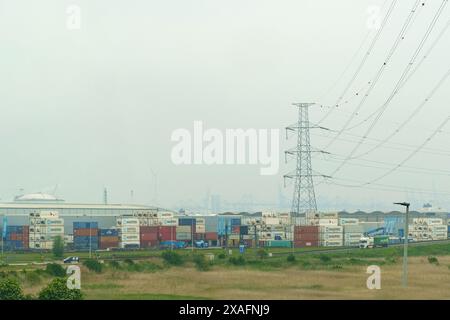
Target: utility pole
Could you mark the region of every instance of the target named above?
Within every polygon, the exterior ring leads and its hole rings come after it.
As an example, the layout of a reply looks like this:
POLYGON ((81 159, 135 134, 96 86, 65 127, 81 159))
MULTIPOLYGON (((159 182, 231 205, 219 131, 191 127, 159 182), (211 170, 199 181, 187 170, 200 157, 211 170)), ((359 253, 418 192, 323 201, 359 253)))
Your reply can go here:
POLYGON ((317 150, 312 150, 310 143, 310 135, 309 130, 313 128, 328 130, 327 128, 310 125, 308 111, 310 106, 315 105, 315 103, 294 103, 293 105, 298 108, 298 122, 286 128, 286 138, 288 138, 288 132, 290 131, 297 132, 297 144, 295 148, 285 151, 286 161, 287 163, 287 155, 296 155, 296 170, 289 174, 284 175, 284 178, 290 178, 295 179, 293 196, 291 214, 297 216, 311 212, 316 212, 317 208, 313 180, 313 176, 330 177, 323 175, 314 175, 313 173, 311 161, 311 152, 317 152, 327 154, 328 152, 317 150))
POLYGON ((404 227, 404 241, 403 262, 403 272, 402 283, 403 287, 407 287, 408 285, 408 256, 409 226, 409 211, 410 203, 404 202, 399 202, 397 203, 393 203, 398 205, 405 206, 406 208, 405 220, 404 227))

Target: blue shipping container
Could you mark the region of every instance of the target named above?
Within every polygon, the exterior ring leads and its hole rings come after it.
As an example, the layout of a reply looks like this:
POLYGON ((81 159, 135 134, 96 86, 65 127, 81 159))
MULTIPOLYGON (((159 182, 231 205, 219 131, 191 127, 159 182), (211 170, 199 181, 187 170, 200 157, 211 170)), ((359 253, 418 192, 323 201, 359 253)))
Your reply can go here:
POLYGON ((5 247, 9 249, 23 249, 23 243, 22 241, 12 240, 8 240, 4 242, 5 247))
POLYGON ((195 227, 196 223, 196 219, 194 218, 179 218, 179 224, 180 226, 184 226, 188 225, 190 226, 194 225, 195 227))
POLYGON ((11 225, 6 227, 6 234, 13 233, 23 233, 23 226, 15 226, 11 225))
POLYGON ((73 222, 73 229, 89 229, 89 228, 93 229, 97 229, 98 227, 98 222, 73 222))
POLYGON ((99 235, 102 236, 118 236, 118 234, 119 234, 117 229, 100 229, 99 231, 99 235))

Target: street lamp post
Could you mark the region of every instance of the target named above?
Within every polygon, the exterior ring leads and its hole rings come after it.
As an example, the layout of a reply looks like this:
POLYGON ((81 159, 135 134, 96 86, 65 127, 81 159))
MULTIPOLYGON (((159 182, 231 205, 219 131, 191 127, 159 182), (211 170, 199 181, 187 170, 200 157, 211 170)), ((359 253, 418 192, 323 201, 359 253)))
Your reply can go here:
POLYGON ((410 203, 404 202, 400 202, 402 203, 393 203, 399 205, 406 207, 406 211, 404 227, 404 240, 403 261, 403 274, 402 283, 403 287, 407 287, 408 283, 408 246, 409 224, 409 209, 410 203))

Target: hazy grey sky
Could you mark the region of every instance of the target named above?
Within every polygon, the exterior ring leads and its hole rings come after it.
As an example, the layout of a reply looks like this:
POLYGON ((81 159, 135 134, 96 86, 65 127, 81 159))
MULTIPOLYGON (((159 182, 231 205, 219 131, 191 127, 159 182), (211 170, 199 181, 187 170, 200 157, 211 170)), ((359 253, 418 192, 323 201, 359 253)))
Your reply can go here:
MULTIPOLYGON (((0 194, 2 201, 11 200, 21 187, 27 192, 52 190, 58 183, 58 194, 68 201, 101 202, 103 187, 108 186, 111 202, 130 202, 130 190, 134 190, 134 202, 151 204, 154 198, 152 169, 158 176, 158 204, 174 208, 186 203, 199 203, 207 191, 221 195, 223 201, 240 202, 243 196, 252 195, 254 201, 277 203, 278 191, 283 185, 283 174, 292 170, 294 163, 284 165, 284 156, 280 154, 282 164, 278 175, 260 176, 258 166, 175 166, 171 161, 171 133, 178 128, 192 129, 194 120, 202 120, 207 127, 222 129, 233 128, 280 129, 296 121, 296 110, 290 103, 314 101, 326 105, 333 105, 356 68, 376 31, 373 31, 340 83, 328 94, 323 96, 340 75, 368 32, 369 7, 383 5, 385 0, 282 0, 214 0, 122 1, 0 0, 0 137, 1 141, 0 194), (81 7, 81 30, 69 30, 66 25, 68 5, 81 7)), ((344 187, 317 182, 316 191, 319 207, 325 209, 390 208, 392 201, 409 200, 416 204, 429 200, 449 206, 448 195, 400 191, 409 188, 450 192, 448 173, 430 174, 397 171, 377 183, 398 186, 399 192, 344 187)), ((369 137, 380 140, 396 129, 401 120, 415 109, 449 68, 450 35, 448 31, 388 107, 369 137)), ((426 139, 445 117, 449 116, 450 79, 400 133, 383 147, 363 158, 397 164, 426 139)), ((421 40, 441 1, 425 1, 378 83, 352 123, 356 124, 379 108, 387 98, 421 40)), ((347 95, 349 99, 373 78, 389 51, 414 1, 400 1, 369 59, 347 95)), ((448 141, 450 130, 449 123, 427 146, 428 153, 420 152, 404 165, 450 171, 448 141)), ((352 165, 381 166, 378 164, 354 160, 335 175, 343 178, 365 181, 377 177, 393 167, 388 165, 383 169, 352 165)), ((322 125, 339 131, 360 100, 359 96, 332 113, 322 125)), ((327 151, 346 156, 359 138, 347 134, 362 135, 370 122, 344 134, 327 151)), ((313 166, 316 171, 329 175, 339 164, 329 157, 314 158, 313 166)), ((450 8, 445 8, 419 58, 427 50, 449 19, 450 8)), ((321 149, 330 141, 326 132, 313 131, 311 137, 313 145, 321 149)), ((311 109, 310 121, 318 121, 329 109, 317 107, 311 109)), ((365 141, 356 155, 374 146, 365 141)), ((294 145, 292 139, 281 144, 284 149, 294 145)), ((291 198, 290 185, 282 191, 286 197, 291 198)), ((388 0, 381 12, 387 12, 388 0)))

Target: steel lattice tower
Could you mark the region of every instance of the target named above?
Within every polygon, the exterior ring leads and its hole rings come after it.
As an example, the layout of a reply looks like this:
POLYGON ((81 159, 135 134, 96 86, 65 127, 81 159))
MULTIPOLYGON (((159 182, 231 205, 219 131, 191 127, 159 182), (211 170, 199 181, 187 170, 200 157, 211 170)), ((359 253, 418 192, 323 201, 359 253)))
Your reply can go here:
MULTIPOLYGON (((316 152, 327 153, 319 150, 312 150, 310 142, 310 128, 319 128, 324 129, 326 128, 310 125, 308 112, 310 106, 315 104, 313 103, 294 103, 293 105, 298 107, 298 121, 297 123, 286 128, 287 132, 290 130, 297 133, 297 143, 296 147, 290 150, 286 151, 286 155, 292 155, 296 157, 296 169, 293 173, 285 175, 284 177, 295 179, 291 213, 297 215, 317 211, 317 205, 315 195, 313 177, 314 176, 311 161, 311 153, 316 152)), ((326 176, 320 175, 318 175, 324 177, 326 176)))

